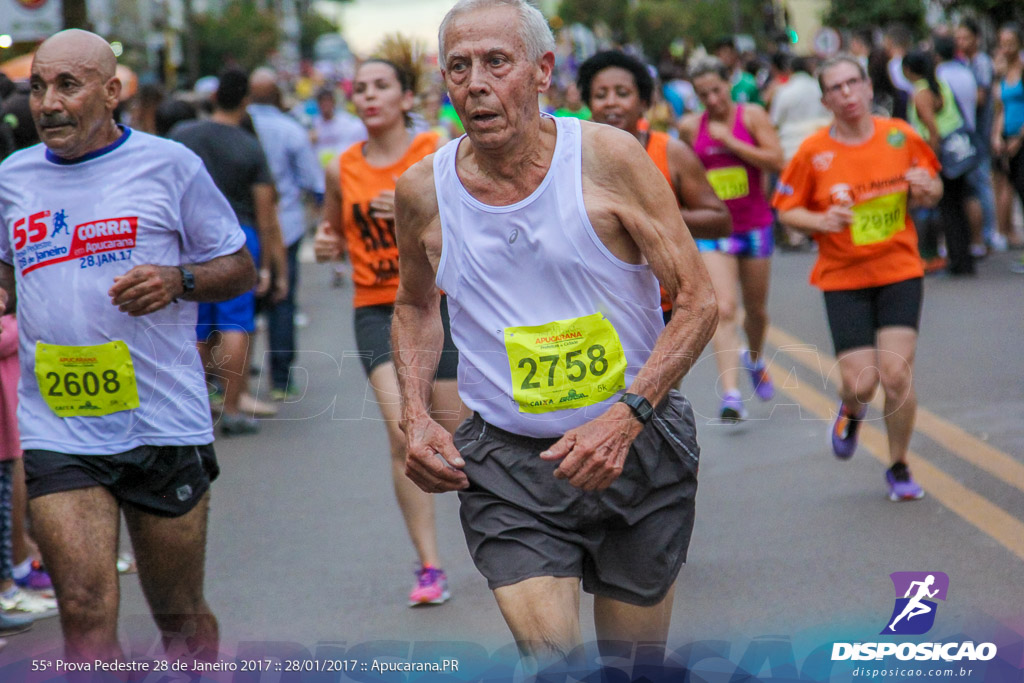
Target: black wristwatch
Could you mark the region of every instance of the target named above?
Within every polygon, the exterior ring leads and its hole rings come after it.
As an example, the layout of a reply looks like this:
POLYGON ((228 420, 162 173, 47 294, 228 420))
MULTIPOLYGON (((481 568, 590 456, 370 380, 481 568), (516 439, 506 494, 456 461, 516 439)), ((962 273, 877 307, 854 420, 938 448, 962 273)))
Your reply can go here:
POLYGON ((651 404, 645 397, 636 394, 626 393, 619 400, 630 407, 638 421, 643 425, 646 425, 654 415, 654 409, 651 404))
POLYGON ((195 281, 194 274, 189 270, 182 266, 178 266, 178 270, 180 271, 182 279, 182 298, 192 293, 195 289, 195 281))

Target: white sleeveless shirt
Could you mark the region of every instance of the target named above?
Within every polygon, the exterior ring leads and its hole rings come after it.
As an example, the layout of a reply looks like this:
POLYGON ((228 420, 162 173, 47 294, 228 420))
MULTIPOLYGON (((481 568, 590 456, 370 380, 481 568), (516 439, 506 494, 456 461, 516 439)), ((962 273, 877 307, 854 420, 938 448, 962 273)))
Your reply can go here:
POLYGON ((629 264, 615 257, 600 240, 587 217, 582 190, 582 140, 579 120, 555 117, 557 139, 549 170, 532 195, 508 206, 489 206, 475 199, 463 186, 456 171, 457 149, 463 137, 449 143, 436 153, 433 167, 444 243, 435 282, 447 293, 453 339, 459 350, 458 384, 463 402, 488 422, 507 431, 537 438, 555 437, 604 413, 621 395, 647 360, 664 326, 657 281, 648 264, 629 264))

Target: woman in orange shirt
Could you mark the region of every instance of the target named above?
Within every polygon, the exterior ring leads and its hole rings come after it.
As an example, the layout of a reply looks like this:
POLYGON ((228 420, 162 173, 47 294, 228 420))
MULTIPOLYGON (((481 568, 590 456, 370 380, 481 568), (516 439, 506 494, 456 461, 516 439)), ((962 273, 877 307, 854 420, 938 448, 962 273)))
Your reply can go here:
MULTIPOLYGON (((416 584, 409 595, 409 606, 444 603, 449 597, 446 577, 439 562, 432 496, 420 490, 405 474, 406 440, 399 427, 400 409, 398 380, 391 356, 390 327, 399 277, 394 218, 394 191, 397 180, 405 170, 437 149, 441 137, 435 132, 415 134, 409 126, 415 93, 410 72, 387 60, 371 59, 361 64, 355 75, 352 102, 369 135, 367 141, 354 144, 327 169, 324 217, 316 235, 315 248, 318 261, 337 259, 347 252, 353 267, 355 332, 358 349, 386 425, 390 445, 393 481, 397 499, 419 560, 416 584)), ((433 417, 453 433, 463 415, 456 384, 457 354, 446 323, 445 351, 440 361, 433 391, 433 417)), ((442 298, 442 314, 447 324, 446 303, 442 298)))
POLYGON ((913 480, 905 463, 918 403, 913 383, 913 366, 921 308, 923 269, 918 251, 917 236, 908 208, 936 205, 943 191, 938 177, 939 163, 930 146, 905 121, 871 116, 872 86, 862 65, 849 54, 826 62, 819 71, 823 103, 835 115, 834 124, 808 136, 783 172, 773 201, 782 223, 810 234, 818 244, 818 256, 810 282, 824 291, 826 311, 840 370, 840 402, 832 432, 832 447, 837 458, 850 459, 856 447, 859 425, 879 384, 885 395, 884 415, 892 466, 885 472, 891 501, 921 499, 924 491, 913 480))

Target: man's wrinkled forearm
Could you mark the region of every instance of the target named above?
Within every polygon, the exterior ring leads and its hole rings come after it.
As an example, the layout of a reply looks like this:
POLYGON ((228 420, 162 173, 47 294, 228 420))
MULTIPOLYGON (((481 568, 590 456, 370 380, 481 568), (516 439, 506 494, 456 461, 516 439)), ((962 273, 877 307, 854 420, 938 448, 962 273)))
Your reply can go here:
POLYGON ((440 302, 438 297, 433 297, 434 305, 404 304, 396 301, 392 324, 392 345, 394 362, 399 381, 402 400, 402 413, 401 420, 403 427, 410 421, 429 414, 432 386, 444 341, 443 326, 439 311, 440 302))

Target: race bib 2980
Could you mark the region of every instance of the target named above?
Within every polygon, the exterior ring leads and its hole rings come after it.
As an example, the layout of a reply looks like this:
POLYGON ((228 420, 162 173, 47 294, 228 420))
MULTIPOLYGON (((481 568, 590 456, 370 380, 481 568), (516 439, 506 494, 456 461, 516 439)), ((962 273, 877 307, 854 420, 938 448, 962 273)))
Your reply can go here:
POLYGON ((887 241, 906 226, 907 192, 897 192, 878 197, 852 206, 853 218, 851 226, 851 239, 854 245, 861 246, 887 241))

